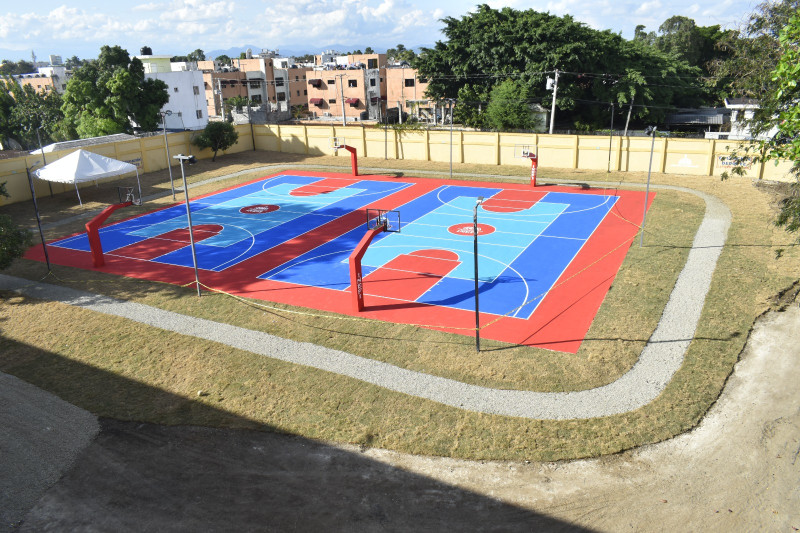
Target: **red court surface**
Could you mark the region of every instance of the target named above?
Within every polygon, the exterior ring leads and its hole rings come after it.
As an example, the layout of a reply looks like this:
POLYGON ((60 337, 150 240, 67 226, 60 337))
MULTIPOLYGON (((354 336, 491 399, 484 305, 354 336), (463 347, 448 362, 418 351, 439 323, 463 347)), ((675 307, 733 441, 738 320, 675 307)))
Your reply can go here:
MULTIPOLYGON (((239 296, 384 321, 410 324, 473 336, 475 324, 473 217, 478 196, 485 198, 477 209, 481 338, 575 353, 579 348, 637 232, 645 201, 644 192, 580 187, 497 183, 288 171, 190 200, 200 280, 206 286, 239 296), (401 232, 378 234, 368 249, 363 262, 364 312, 353 310, 347 259, 367 230, 366 209, 392 209, 400 212, 401 232)), ((48 244, 51 263, 182 285, 195 281, 184 203, 134 216, 100 229, 106 265, 93 270, 86 234, 77 234, 48 244)), ((25 257, 43 261, 41 247, 32 247, 25 257)))

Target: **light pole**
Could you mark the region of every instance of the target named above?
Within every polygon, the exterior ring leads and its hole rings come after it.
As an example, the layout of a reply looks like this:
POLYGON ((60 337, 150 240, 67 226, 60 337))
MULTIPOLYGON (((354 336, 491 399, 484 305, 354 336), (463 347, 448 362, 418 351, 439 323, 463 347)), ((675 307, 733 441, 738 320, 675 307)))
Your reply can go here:
POLYGON ((26 166, 26 172, 31 192, 39 232, 45 257, 48 270, 48 275, 51 271, 51 266, 45 240, 43 233, 36 195, 31 174, 31 170, 41 163, 37 161, 30 167, 26 166))
MULTIPOLYGON (((43 129, 41 125, 40 127, 36 128, 36 132, 38 144, 39 144, 40 150, 42 156, 43 166, 47 165, 42 143, 39 130, 43 129)), ((51 198, 53 194, 52 186, 51 182, 48 181, 48 186, 51 198)))
POLYGON ((475 318, 476 324, 475 333, 476 351, 480 353, 480 330, 479 307, 479 280, 478 257, 478 232, 477 211, 484 199, 482 196, 477 198, 476 203, 474 207, 473 220, 474 248, 474 280, 475 302, 475 318))
POLYGON ((643 241, 645 225, 650 182, 655 139, 657 128, 654 126, 649 126, 645 131, 645 135, 652 135, 651 150, 648 172, 648 176, 645 196, 644 200, 643 215, 640 239, 640 247, 643 247, 643 241))
POLYGON ((199 297, 201 293, 195 246, 194 242, 193 233, 191 213, 188 191, 188 187, 185 175, 184 166, 184 160, 189 164, 194 164, 197 159, 193 156, 186 156, 182 154, 173 157, 180 161, 181 171, 185 196, 185 200, 189 230, 190 241, 197 291, 199 297))
POLYGON ((449 99, 445 100, 449 103, 450 111, 450 179, 452 179, 453 167, 452 169, 453 163, 453 156, 452 152, 453 148, 453 143, 452 139, 453 133, 453 110, 455 99, 449 99))
POLYGON ((174 186, 173 177, 171 169, 171 164, 169 152, 168 141, 166 129, 166 116, 171 116, 172 112, 169 110, 159 111, 159 113, 162 119, 162 124, 165 143, 166 157, 167 164, 169 172, 171 188, 172 192, 173 200, 175 200, 175 193, 174 186))

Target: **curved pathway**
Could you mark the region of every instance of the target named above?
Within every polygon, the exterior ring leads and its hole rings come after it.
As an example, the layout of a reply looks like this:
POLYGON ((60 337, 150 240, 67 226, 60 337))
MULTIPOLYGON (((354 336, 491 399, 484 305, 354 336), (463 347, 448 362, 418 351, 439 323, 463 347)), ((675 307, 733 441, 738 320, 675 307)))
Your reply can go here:
MULTIPOLYGON (((677 281, 655 331, 632 369, 613 383, 590 390, 560 393, 491 389, 404 369, 389 364, 310 344, 283 339, 259 332, 63 287, 0 275, 0 289, 14 290, 36 298, 55 301, 125 318, 173 332, 213 341, 272 358, 341 374, 392 390, 472 411, 537 419, 585 419, 622 413, 634 410, 652 401, 661 393, 680 366, 695 332, 718 259, 726 241, 731 219, 730 210, 716 197, 686 188, 651 184, 651 188, 676 190, 700 196, 706 202, 706 213, 697 232, 686 263, 677 281)), ((249 170, 208 181, 216 181, 240 174, 275 169, 277 165, 249 170)), ((617 183, 595 183, 591 185, 615 187, 617 183)), ((373 169, 386 173, 392 169, 373 169)))

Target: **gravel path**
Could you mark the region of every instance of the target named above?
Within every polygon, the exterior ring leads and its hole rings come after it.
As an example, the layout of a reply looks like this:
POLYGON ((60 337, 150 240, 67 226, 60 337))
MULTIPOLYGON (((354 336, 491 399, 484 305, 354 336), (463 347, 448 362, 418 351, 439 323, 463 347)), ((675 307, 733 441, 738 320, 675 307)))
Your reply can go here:
MULTIPOLYGON (((672 189, 697 195, 706 202, 706 213, 697 233, 686 264, 677 281, 657 327, 634 367, 615 382, 595 389, 564 393, 547 393, 528 391, 491 389, 412 371, 381 362, 310 344, 292 341, 258 332, 68 288, 0 275, 0 289, 14 290, 36 298, 55 301, 125 318, 166 330, 217 342, 272 358, 334 372, 396 391, 473 411, 537 419, 584 419, 628 412, 647 404, 660 394, 680 366, 696 329, 717 261, 726 240, 731 218, 730 211, 720 200, 710 195, 679 187, 651 185, 652 189, 672 189)), ((596 185, 615 187, 617 183, 592 183, 596 185)), ((245 172, 255 172, 263 169, 252 169, 245 172)))

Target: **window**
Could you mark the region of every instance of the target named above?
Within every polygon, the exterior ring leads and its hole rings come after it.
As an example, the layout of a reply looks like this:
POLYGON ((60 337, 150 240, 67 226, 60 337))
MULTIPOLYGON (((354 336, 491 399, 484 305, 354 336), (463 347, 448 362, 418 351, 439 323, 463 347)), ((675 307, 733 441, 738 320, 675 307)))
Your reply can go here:
POLYGON ((415 85, 415 81, 412 77, 412 79, 405 79, 404 81, 405 87, 414 87, 415 85))
POLYGON ((275 81, 275 86, 278 87, 283 87, 284 85, 284 79, 282 78, 276 78, 275 81))
POLYGON ((299 81, 299 76, 296 75, 295 77, 295 81, 299 81))
POLYGON ((303 93, 305 95, 307 95, 307 90, 304 90, 303 93))
POLYGON ((286 101, 286 93, 282 92, 278 92, 280 93, 277 93, 277 101, 286 101))
POLYGON ((328 81, 327 79, 327 84, 329 85, 333 85, 335 83, 334 79, 329 79, 328 81))
POLYGON ((375 78, 371 78, 370 81, 370 85, 371 87, 375 87, 376 85, 376 80, 375 78))
POLYGON ((369 69, 373 69, 378 68, 378 60, 373 58, 374 59, 368 59, 367 62, 367 66, 369 69))
POLYGON ((261 86, 261 82, 260 80, 256 80, 254 81, 250 81, 250 88, 253 89, 259 89, 261 86))
POLYGON ((260 104, 262 101, 262 96, 257 94, 253 95, 252 95, 250 99, 254 103, 260 104))
POLYGON ((357 87, 358 87, 358 80, 348 80, 348 87, 352 88, 357 87))
POLYGON ((332 98, 328 100, 328 103, 331 104, 336 104, 336 99, 334 98, 332 98))
POLYGON ((203 114, 202 110, 196 110, 196 118, 201 119, 203 118, 203 114))
POLYGON ((298 97, 299 95, 300 97, 300 91, 298 90, 296 92, 298 97))
POLYGON ((195 95, 199 95, 200 93, 199 87, 197 86, 193 86, 193 94, 195 95))

